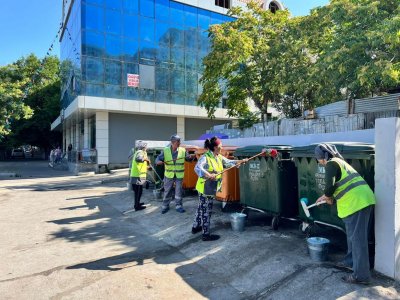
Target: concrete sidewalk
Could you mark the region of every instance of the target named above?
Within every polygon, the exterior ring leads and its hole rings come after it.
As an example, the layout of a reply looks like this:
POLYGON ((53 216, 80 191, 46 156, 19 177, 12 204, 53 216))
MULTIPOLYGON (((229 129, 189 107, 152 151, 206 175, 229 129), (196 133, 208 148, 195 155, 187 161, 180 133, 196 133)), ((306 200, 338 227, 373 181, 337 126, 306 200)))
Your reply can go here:
POLYGON ((323 228, 317 234, 331 238, 330 261, 325 263, 315 263, 308 257, 305 237, 298 229, 298 222, 282 221, 277 232, 270 228, 270 219, 264 215, 256 212, 250 214, 245 231, 240 233, 232 231, 230 227, 230 214, 222 212, 220 202, 214 205, 211 228, 213 233, 221 234, 221 239, 213 242, 202 242, 200 234, 192 235, 190 230, 198 198, 194 195, 184 199, 185 214, 178 214, 173 208, 164 215, 160 214, 160 201, 153 198, 152 190, 145 190, 143 200, 149 207, 143 211, 122 214, 133 205, 133 193, 127 190, 124 182, 92 184, 93 180, 90 176, 77 181, 67 178, 63 186, 61 178, 57 178, 58 189, 52 177, 48 179, 12 180, 0 181, 0 294, 2 299, 93 299, 261 299, 400 299, 399 284, 375 273, 370 287, 343 283, 340 279, 346 272, 333 266, 345 252, 345 237, 342 233, 323 228))

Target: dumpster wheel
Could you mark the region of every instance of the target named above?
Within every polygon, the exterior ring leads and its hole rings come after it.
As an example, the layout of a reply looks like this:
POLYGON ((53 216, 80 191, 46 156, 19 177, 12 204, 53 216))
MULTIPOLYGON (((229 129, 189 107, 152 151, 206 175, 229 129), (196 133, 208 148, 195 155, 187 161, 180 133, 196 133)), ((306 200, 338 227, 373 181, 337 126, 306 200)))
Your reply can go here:
POLYGON ((279 218, 278 216, 274 216, 272 219, 271 224, 271 226, 273 230, 277 230, 279 226, 279 218))

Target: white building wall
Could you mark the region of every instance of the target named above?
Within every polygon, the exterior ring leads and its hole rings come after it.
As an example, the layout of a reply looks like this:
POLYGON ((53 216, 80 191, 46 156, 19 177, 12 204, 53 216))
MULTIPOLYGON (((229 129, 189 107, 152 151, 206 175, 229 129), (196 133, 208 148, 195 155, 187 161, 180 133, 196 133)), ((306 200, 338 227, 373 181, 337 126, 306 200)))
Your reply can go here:
POLYGON ((109 113, 106 111, 97 111, 96 114, 96 144, 98 164, 109 164, 109 113))
POLYGON ((375 237, 376 241, 375 270, 395 279, 400 280, 400 118, 387 118, 385 119, 377 119, 375 122, 375 155, 376 159, 375 168, 375 193, 377 201, 375 212, 375 237))

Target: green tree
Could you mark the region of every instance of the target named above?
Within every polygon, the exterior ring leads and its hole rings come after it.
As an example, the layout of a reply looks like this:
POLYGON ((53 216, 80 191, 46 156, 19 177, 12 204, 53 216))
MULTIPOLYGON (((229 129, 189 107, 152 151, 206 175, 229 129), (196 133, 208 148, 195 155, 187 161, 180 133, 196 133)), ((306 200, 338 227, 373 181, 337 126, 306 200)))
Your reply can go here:
MULTIPOLYGON (((12 147, 28 144, 41 147, 47 150, 52 144, 61 143, 60 133, 50 131, 50 123, 59 115, 60 107, 60 100, 59 59, 56 57, 48 57, 41 62, 35 55, 29 55, 28 57, 20 59, 13 64, 3 67, 8 72, 0 72, 14 88, 17 95, 22 95, 23 91, 28 91, 28 92, 22 104, 30 113, 29 118, 15 118, 11 122, 6 140, 7 144, 12 147)), ((21 97, 15 97, 13 101, 21 101, 21 97)))
POLYGON ((226 106, 229 116, 248 118, 249 114, 249 102, 252 101, 261 114, 261 119, 264 120, 268 113, 268 104, 279 101, 280 97, 277 88, 277 70, 274 66, 280 55, 275 45, 279 42, 281 35, 288 29, 289 11, 279 11, 275 14, 269 11, 263 10, 256 2, 250 2, 248 6, 248 12, 237 7, 230 10, 229 14, 236 17, 234 21, 212 26, 209 30, 209 34, 211 41, 211 51, 203 60, 205 68, 203 75, 200 81, 203 86, 203 90, 198 100, 199 105, 205 107, 209 116, 213 117, 216 109, 220 106, 221 98, 226 97, 226 106))
POLYGON ((304 38, 307 42, 308 50, 315 55, 316 60, 310 81, 314 83, 316 100, 319 105, 345 99, 352 99, 366 97, 373 95, 380 95, 390 89, 398 86, 400 82, 399 71, 399 32, 400 28, 399 15, 400 2, 396 0, 377 1, 373 0, 333 0, 327 6, 314 10, 307 20, 309 25, 304 38))

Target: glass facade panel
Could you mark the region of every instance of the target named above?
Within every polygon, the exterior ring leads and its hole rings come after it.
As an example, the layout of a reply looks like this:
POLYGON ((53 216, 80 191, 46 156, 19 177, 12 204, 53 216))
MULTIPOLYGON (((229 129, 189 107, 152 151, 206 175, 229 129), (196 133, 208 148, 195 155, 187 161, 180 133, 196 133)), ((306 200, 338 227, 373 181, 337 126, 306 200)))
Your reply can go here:
POLYGON ((126 95, 127 99, 135 100, 139 100, 140 98, 139 88, 127 87, 126 91, 126 95))
POLYGON ((155 97, 155 101, 161 103, 170 103, 171 101, 171 94, 170 92, 162 91, 156 91, 155 97))
POLYGON ((99 83, 103 83, 104 81, 104 68, 103 59, 87 57, 85 58, 84 58, 82 63, 83 65, 83 80, 90 82, 99 83))
POLYGON ((105 14, 105 30, 107 33, 111 33, 117 35, 121 35, 121 27, 122 29, 121 22, 122 17, 120 11, 118 11, 106 9, 105 14))
POLYGON ((160 22, 156 22, 156 31, 155 40, 159 45, 166 46, 170 46, 170 28, 168 23, 160 22))
POLYGON ((148 89, 141 89, 143 88, 139 89, 140 100, 152 102, 154 102, 154 90, 148 89))
POLYGON ((122 63, 118 61, 106 60, 105 61, 105 82, 108 84, 121 85, 122 83, 122 63))
POLYGON ((139 0, 123 0, 123 12, 127 14, 138 14, 139 10, 139 0))
POLYGON ((171 68, 176 69, 184 69, 184 64, 185 58, 183 49, 171 49, 171 68))
POLYGON ((114 98, 122 98, 123 94, 123 90, 121 86, 117 85, 110 85, 106 84, 105 87, 105 97, 114 98))
POLYGON ((185 83, 186 89, 186 94, 195 94, 197 95, 198 80, 197 73, 192 73, 186 72, 186 85, 185 83))
POLYGON ((82 26, 86 29, 90 29, 100 31, 100 32, 104 30, 104 8, 87 4, 85 6, 84 4, 82 11, 83 11, 82 16, 82 26))
POLYGON ((209 28, 210 24, 210 12, 202 9, 198 9, 198 27, 199 27, 206 30, 209 28))
POLYGON ((85 95, 89 96, 104 97, 104 85, 97 84, 85 83, 85 95))
POLYGON ((122 40, 120 36, 108 35, 110 34, 106 35, 106 52, 105 54, 107 58, 114 59, 118 59, 123 55, 122 44, 122 40))
POLYGON ((104 0, 83 0, 87 3, 88 3, 100 5, 102 6, 104 4, 104 0))
POLYGON ((149 65, 153 65, 155 64, 156 50, 153 44, 144 42, 141 42, 140 45, 140 63, 143 64, 149 65))
POLYGON ((122 8, 122 0, 105 0, 105 6, 110 9, 121 10, 122 8))
POLYGON ((140 40, 142 41, 154 43, 155 39, 155 28, 154 19, 143 17, 141 17, 140 20, 140 40))
POLYGON ((140 15, 148 17, 154 18, 154 11, 155 9, 154 0, 140 0, 140 5, 139 3, 140 11, 140 15))
POLYGON ((197 8, 190 6, 185 6, 184 9, 185 27, 191 27, 196 28, 198 25, 198 20, 197 16, 198 16, 197 8))
POLYGON ((123 57, 124 61, 129 62, 138 62, 139 60, 139 45, 137 41, 135 41, 127 39, 123 39, 123 57))
POLYGON ((161 21, 166 21, 168 22, 170 17, 169 0, 156 0, 155 3, 155 19, 161 21))
POLYGON ((156 75, 155 73, 156 79, 156 87, 155 85, 156 90, 159 90, 170 91, 170 71, 169 69, 161 68, 156 68, 156 75))
POLYGON ((184 93, 185 89, 185 75, 184 71, 177 70, 173 70, 172 72, 171 70, 171 91, 175 93, 184 93))
POLYGON ((179 24, 183 25, 184 23, 184 5, 180 3, 170 1, 170 22, 174 24, 179 24))
POLYGON ((123 18, 123 36, 133 39, 137 39, 138 36, 139 24, 138 16, 132 15, 124 15, 123 18))
POLYGON ((210 45, 207 30, 210 25, 229 21, 233 18, 170 0, 85 0, 83 1, 74 1, 69 20, 61 41, 61 59, 62 103, 65 108, 80 94, 94 96, 190 105, 196 105, 197 95, 202 92, 199 79, 203 70, 202 60, 210 50, 210 45), (140 74, 140 88, 127 87, 127 74, 140 74))
POLYGON ((82 54, 85 55, 97 57, 102 57, 104 54, 105 42, 104 35, 105 34, 96 32, 88 31, 83 31, 82 44, 82 54))
POLYGON ((183 27, 179 27, 178 25, 174 25, 174 27, 172 28, 170 28, 170 42, 171 48, 183 48, 184 46, 184 32, 183 27))

